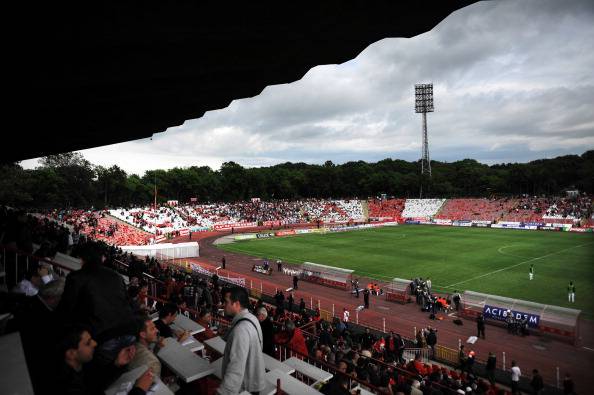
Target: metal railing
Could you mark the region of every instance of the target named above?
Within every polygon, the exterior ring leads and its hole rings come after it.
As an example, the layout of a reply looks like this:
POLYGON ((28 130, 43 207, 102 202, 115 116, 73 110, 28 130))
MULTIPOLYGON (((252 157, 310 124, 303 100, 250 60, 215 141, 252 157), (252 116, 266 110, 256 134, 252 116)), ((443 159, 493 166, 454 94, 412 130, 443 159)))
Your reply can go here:
MULTIPOLYGON (((292 357, 296 357, 305 362, 317 368, 330 373, 334 376, 337 375, 347 377, 349 381, 349 388, 354 388, 358 386, 371 392, 378 394, 389 394, 388 390, 377 387, 366 381, 361 380, 354 376, 338 370, 336 367, 326 362, 307 355, 302 354, 283 345, 277 345, 277 359, 282 362, 292 357)), ((318 389, 319 389, 325 384, 296 371, 294 376, 301 381, 318 389)))

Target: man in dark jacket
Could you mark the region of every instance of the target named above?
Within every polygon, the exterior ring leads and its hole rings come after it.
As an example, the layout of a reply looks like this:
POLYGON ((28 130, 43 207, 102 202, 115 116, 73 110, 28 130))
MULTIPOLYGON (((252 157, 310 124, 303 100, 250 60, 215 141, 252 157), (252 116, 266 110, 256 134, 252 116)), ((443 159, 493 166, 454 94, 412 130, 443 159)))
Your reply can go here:
POLYGON ((288 311, 291 312, 293 311, 294 299, 293 292, 290 292, 288 299, 288 311))
POLYGON ((365 332, 361 335, 360 342, 362 346, 366 349, 370 350, 375 342, 375 336, 373 336, 370 332, 368 327, 365 327, 365 332))
POLYGON ((64 279, 57 279, 42 285, 37 295, 27 298, 16 315, 21 335, 23 349, 35 394, 51 393, 51 388, 46 384, 52 380, 55 373, 55 346, 62 336, 60 332, 61 328, 53 310, 58 304, 64 288, 64 279))
POLYGON ((495 378, 496 360, 496 356, 491 352, 489 352, 489 354, 486 365, 486 374, 487 378, 491 384, 492 385, 496 384, 495 383, 495 378))
POLYGON ((533 374, 532 379, 530 384, 532 388, 532 394, 534 395, 538 395, 544 387, 544 382, 542 377, 537 369, 533 369, 533 374))
POLYGON ((477 337, 482 337, 484 340, 485 338, 485 323, 483 315, 479 313, 478 317, 477 318, 477 337))
POLYGON ((90 392, 87 388, 85 377, 84 365, 90 362, 93 358, 94 351, 97 344, 91 336, 88 330, 83 327, 74 327, 68 329, 62 339, 58 346, 58 352, 61 366, 58 374, 54 381, 47 382, 46 386, 51 387, 55 385, 49 392, 62 393, 70 395, 87 394, 90 392))
POLYGON ((364 305, 367 310, 369 307, 369 290, 366 288, 364 291, 364 305))
POLYGON ((86 245, 80 255, 84 265, 80 270, 72 272, 67 276, 63 295, 57 310, 63 321, 68 324, 73 323, 83 324, 92 328, 96 337, 99 341, 106 340, 110 337, 109 332, 126 332, 126 327, 133 325, 133 313, 128 301, 126 288, 122 277, 114 271, 102 265, 102 255, 97 248, 91 245, 86 245))
POLYGON ((261 306, 256 311, 256 317, 257 317, 261 327, 263 338, 263 352, 268 355, 274 357, 274 330, 272 322, 265 307, 261 306))
POLYGON ((433 328, 429 328, 429 331, 426 336, 426 341, 428 346, 432 349, 432 352, 434 355, 435 351, 435 346, 437 342, 437 337, 436 332, 433 328))

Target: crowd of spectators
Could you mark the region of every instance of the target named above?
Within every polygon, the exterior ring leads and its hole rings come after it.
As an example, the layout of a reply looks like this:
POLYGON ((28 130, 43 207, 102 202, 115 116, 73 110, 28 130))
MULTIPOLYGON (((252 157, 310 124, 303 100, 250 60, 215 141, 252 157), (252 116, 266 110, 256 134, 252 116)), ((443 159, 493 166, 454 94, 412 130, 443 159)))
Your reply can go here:
POLYGON ((126 209, 119 209, 109 210, 110 215, 152 233, 163 234, 180 229, 193 228, 211 228, 216 225, 242 223, 255 223, 259 224, 274 223, 285 225, 317 221, 328 222, 339 222, 360 221, 364 219, 362 202, 358 200, 337 200, 315 199, 262 201, 257 198, 252 201, 246 202, 205 204, 177 205, 176 207, 160 206, 156 212, 149 207, 126 209))
POLYGON ((402 211, 404 210, 406 199, 370 199, 368 202, 368 206, 369 218, 377 219, 381 219, 390 218, 397 221, 402 219, 402 211))
MULTIPOLYGON (((162 264, 153 258, 140 258, 109 245, 82 237, 75 243, 69 244, 68 228, 46 218, 41 219, 19 212, 2 209, 0 213, 0 241, 4 246, 50 258, 58 251, 80 257, 83 267, 64 278, 59 272, 51 273, 42 262, 30 261, 31 269, 42 279, 36 283, 39 292, 20 301, 16 314, 31 377, 36 393, 100 393, 123 373, 136 366, 147 365, 152 368, 135 381, 130 393, 144 395, 157 375, 172 388, 184 393, 195 390, 176 380, 169 371, 163 368, 155 354, 164 343, 160 337, 167 336, 183 342, 189 334, 172 330, 169 325, 178 314, 186 314, 207 329, 196 337, 202 341, 224 331, 226 321, 219 314, 224 286, 216 274, 208 278, 175 266, 162 264), (143 281, 147 273, 157 280, 152 285, 157 299, 149 298, 149 284, 143 281), (158 320, 154 323, 146 314, 158 310, 158 320), (124 275, 130 280, 126 283, 120 274, 124 275)), ((264 351, 275 357, 279 348, 284 347, 310 360, 326 364, 345 375, 338 374, 320 390, 326 394, 344 393, 345 377, 357 378, 386 393, 395 394, 443 393, 496 394, 498 387, 475 376, 466 359, 462 371, 426 363, 419 355, 410 361, 404 358, 405 347, 432 348, 437 344, 437 333, 433 328, 420 329, 414 344, 392 332, 388 335, 361 329, 345 320, 323 321, 318 310, 306 310, 303 298, 297 303, 292 292, 286 300, 280 290, 274 302, 253 299, 251 308, 260 322, 266 343, 264 351)), ((417 295, 430 292, 430 281, 419 279, 411 283, 417 295)))
POLYGON ((497 221, 505 214, 509 213, 517 204, 517 200, 508 198, 496 199, 488 199, 484 198, 476 199, 469 198, 467 199, 448 199, 444 204, 438 214, 433 217, 438 219, 463 220, 497 221))
POLYGON ((577 196, 573 198, 555 198, 549 199, 549 206, 543 216, 544 219, 564 219, 577 220, 583 218, 591 218, 593 213, 592 198, 589 196, 577 196))
POLYGON ((304 223, 347 223, 364 221, 368 219, 390 219, 399 221, 406 218, 425 218, 457 220, 529 222, 550 222, 574 224, 589 226, 594 224, 591 196, 579 195, 574 197, 554 198, 524 196, 519 198, 412 199, 371 199, 367 201, 368 215, 364 214, 364 202, 356 199, 349 200, 335 199, 312 199, 263 201, 256 199, 246 202, 158 206, 156 212, 152 207, 122 208, 107 210, 54 210, 44 214, 49 217, 65 224, 70 228, 73 238, 83 233, 94 239, 117 245, 141 245, 153 242, 156 236, 172 234, 186 229, 201 230, 212 229, 219 225, 250 224, 280 226, 304 223))
POLYGON ((548 197, 524 196, 518 199, 515 199, 514 206, 509 209, 508 212, 502 215, 501 220, 506 221, 529 222, 549 222, 573 224, 582 221, 586 222, 592 217, 593 211, 592 200, 591 196, 583 195, 577 195, 570 197, 548 197))
POLYGON ((137 225, 132 226, 117 220, 106 210, 54 210, 45 212, 40 216, 55 221, 61 224, 64 232, 69 232, 69 237, 76 241, 81 235, 96 240, 103 241, 111 245, 142 245, 149 244, 154 237, 150 234, 141 230, 137 225))
POLYGON ((427 218, 435 216, 445 201, 445 199, 406 199, 405 207, 402 213, 402 218, 427 218))

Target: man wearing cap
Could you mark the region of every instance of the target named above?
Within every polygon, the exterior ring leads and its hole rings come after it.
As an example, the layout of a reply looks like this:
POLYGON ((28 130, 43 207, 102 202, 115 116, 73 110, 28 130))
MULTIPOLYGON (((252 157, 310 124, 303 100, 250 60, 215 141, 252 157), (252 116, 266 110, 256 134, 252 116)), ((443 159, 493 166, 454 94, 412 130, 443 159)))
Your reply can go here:
MULTIPOLYGON (((136 351, 136 337, 131 335, 126 335, 111 339, 101 345, 101 348, 96 350, 93 360, 89 363, 89 374, 88 387, 92 390, 91 393, 102 393, 127 370, 128 364, 134 359, 136 351)), ((129 392, 135 394, 144 394, 148 389, 152 383, 153 374, 149 367, 143 376, 147 380, 141 380, 143 383, 136 392, 129 392)))

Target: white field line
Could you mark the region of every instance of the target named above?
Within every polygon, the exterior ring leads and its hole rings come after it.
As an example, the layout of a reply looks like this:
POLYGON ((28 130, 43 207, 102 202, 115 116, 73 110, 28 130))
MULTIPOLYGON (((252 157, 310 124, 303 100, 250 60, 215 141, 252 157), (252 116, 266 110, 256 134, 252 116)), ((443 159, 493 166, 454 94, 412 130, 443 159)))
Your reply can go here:
POLYGON ((542 256, 529 259, 516 264, 512 265, 493 271, 487 273, 482 275, 473 277, 469 279, 455 283, 445 287, 446 288, 451 288, 457 285, 465 283, 481 278, 509 269, 537 260, 543 259, 553 255, 559 254, 559 253, 573 249, 582 247, 593 243, 591 242, 580 245, 571 247, 551 253, 542 256))
POLYGON ((505 256, 509 256, 521 258, 525 259, 530 257, 528 257, 522 256, 504 252, 503 250, 507 249, 505 248, 513 247, 513 245, 506 245, 508 246, 503 246, 499 248, 498 248, 497 252, 505 256))

